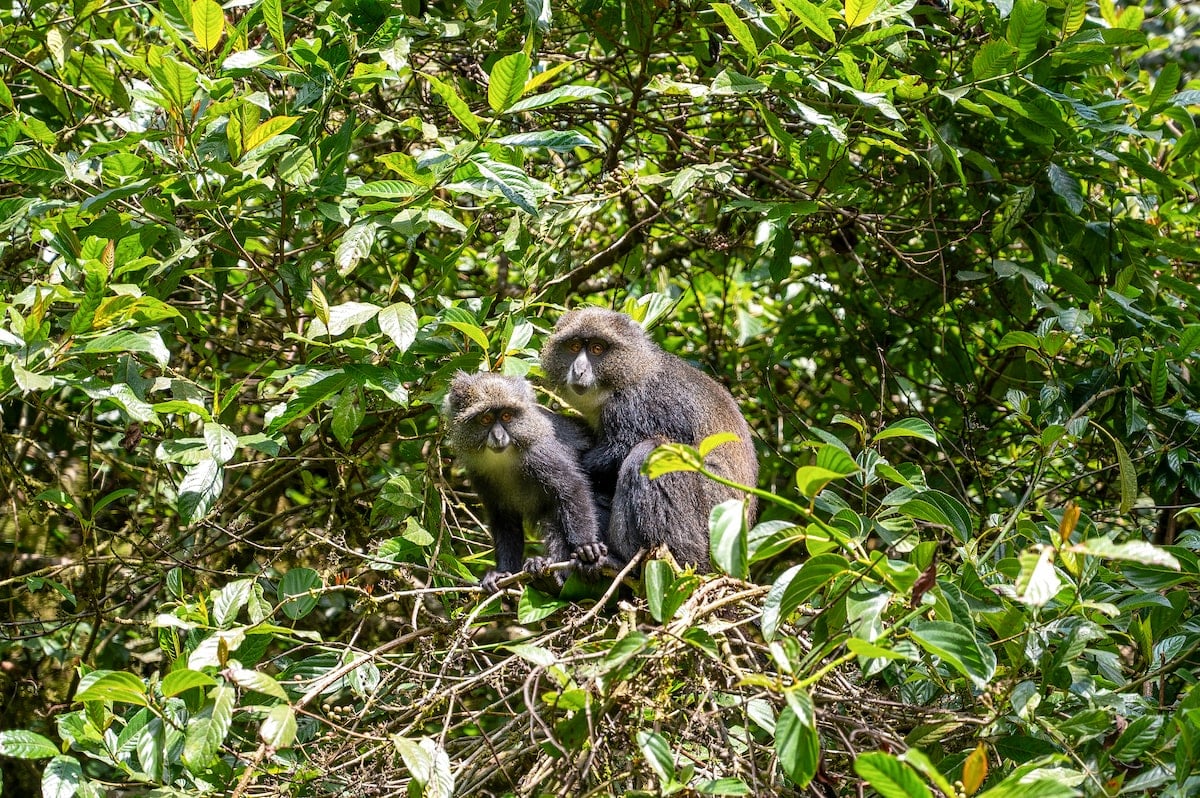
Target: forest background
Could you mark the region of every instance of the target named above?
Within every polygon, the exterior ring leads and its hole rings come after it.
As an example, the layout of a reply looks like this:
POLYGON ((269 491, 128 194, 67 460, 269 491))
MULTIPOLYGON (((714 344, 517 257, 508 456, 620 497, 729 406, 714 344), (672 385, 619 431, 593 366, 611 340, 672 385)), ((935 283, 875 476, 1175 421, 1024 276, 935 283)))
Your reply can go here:
MULTIPOLYGON (((9 795, 566 795, 773 794, 920 796, 1194 795, 1200 788, 1200 558, 1200 391, 1191 375, 1199 350, 1200 7, 1173 0, 757 0, 397 1, 34 0, 0 7, 0 691, 3 788, 9 795), (476 502, 439 447, 438 403, 453 372, 486 368, 538 378, 537 349, 562 308, 586 302, 625 309, 649 325, 654 339, 730 387, 751 425, 762 464, 760 524, 745 530, 735 506, 712 515, 714 575, 690 576, 657 559, 633 582, 550 595, 522 583, 486 602, 473 586, 491 556, 476 502)), ((702 468, 701 452, 675 446, 658 468, 702 468)))

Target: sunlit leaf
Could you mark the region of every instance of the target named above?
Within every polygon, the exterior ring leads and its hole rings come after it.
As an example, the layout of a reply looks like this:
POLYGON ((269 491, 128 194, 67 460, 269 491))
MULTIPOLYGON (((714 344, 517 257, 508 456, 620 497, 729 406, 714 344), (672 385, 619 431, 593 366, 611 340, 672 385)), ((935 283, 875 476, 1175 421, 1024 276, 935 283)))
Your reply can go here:
POLYGON ((489 104, 494 112, 501 113, 509 109, 520 97, 527 82, 531 63, 529 57, 521 50, 499 59, 493 67, 488 85, 488 98, 489 104))
POLYGON ((217 47, 224 32, 225 21, 223 12, 220 5, 213 0, 193 0, 192 5, 192 30, 198 46, 204 50, 211 51, 217 47))

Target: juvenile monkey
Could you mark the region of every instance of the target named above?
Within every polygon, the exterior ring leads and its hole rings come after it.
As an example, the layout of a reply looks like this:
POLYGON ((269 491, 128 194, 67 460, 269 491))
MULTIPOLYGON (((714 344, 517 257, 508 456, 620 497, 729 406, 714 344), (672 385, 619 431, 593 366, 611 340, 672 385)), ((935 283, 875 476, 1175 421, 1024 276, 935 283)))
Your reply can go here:
MULTIPOLYGON (((562 398, 581 412, 595 435, 595 445, 583 455, 582 462, 598 493, 612 496, 611 521, 601 533, 615 564, 627 563, 640 549, 665 544, 677 560, 706 571, 709 567, 709 513, 715 505, 732 498, 743 498, 743 494, 695 473, 675 472, 650 480, 640 470, 650 452, 661 443, 676 442, 695 446, 706 437, 719 432, 733 432, 740 440, 718 446, 707 458, 707 468, 728 479, 748 486, 757 483, 758 465, 748 425, 728 390, 679 358, 662 350, 633 319, 622 313, 591 307, 570 311, 560 318, 540 355, 546 377, 562 398)), ((746 497, 749 517, 754 518, 756 506, 754 496, 746 497)))
POLYGON ((579 462, 580 454, 592 444, 586 426, 574 419, 558 415, 538 405, 531 386, 523 379, 487 373, 471 374, 460 372, 452 381, 445 400, 446 442, 470 477, 484 507, 495 548, 496 568, 485 575, 480 583, 489 593, 498 590, 497 581, 522 569, 536 575, 545 575, 548 564, 576 557, 586 576, 596 572, 606 557, 606 548, 600 540, 591 485, 579 462), (537 526, 545 544, 546 556, 524 560, 524 522, 537 526))

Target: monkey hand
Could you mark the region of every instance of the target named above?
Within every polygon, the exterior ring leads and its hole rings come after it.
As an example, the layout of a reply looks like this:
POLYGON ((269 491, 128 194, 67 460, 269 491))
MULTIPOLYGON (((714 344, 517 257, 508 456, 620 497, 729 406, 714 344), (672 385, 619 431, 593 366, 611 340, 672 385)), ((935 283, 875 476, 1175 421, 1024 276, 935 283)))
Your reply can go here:
POLYGON ((574 551, 574 557, 577 559, 580 573, 586 578, 593 578, 600 575, 601 570, 608 560, 608 550, 604 543, 598 541, 579 546, 574 551))
POLYGON ((549 576, 552 572, 551 566, 555 563, 550 557, 540 556, 536 556, 527 559, 523 565, 523 570, 535 578, 549 576))
POLYGON ((495 570, 492 570, 487 572, 480 581, 480 585, 485 592, 489 594, 494 594, 500 590, 499 581, 512 576, 511 572, 495 570))

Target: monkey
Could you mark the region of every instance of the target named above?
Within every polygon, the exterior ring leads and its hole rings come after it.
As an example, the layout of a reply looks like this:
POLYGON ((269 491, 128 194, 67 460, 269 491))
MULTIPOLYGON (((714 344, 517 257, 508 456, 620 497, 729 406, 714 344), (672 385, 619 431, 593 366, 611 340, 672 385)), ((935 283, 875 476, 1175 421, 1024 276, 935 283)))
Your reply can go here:
POLYGON ((480 584, 488 594, 499 590, 498 581, 522 569, 536 576, 547 576, 547 565, 575 557, 584 577, 595 577, 608 552, 601 541, 590 481, 581 468, 580 456, 592 443, 589 431, 582 421, 553 413, 537 404, 532 387, 525 379, 489 373, 470 374, 460 371, 451 382, 445 399, 446 443, 466 470, 482 502, 494 544, 496 567, 483 576, 480 584), (547 554, 524 561, 524 523, 539 528, 547 554))
MULTIPOLYGON (((613 568, 628 563, 641 548, 651 549, 663 543, 679 563, 710 571, 708 522, 712 508, 725 500, 742 497, 742 493, 695 473, 675 472, 650 480, 640 472, 646 458, 660 443, 675 442, 695 446, 712 434, 731 431, 740 440, 719 445, 707 458, 707 468, 725 478, 751 487, 757 482, 758 464, 748 425, 729 391, 709 376, 657 346, 639 324, 624 313, 589 306, 567 312, 558 321, 541 352, 541 365, 552 388, 584 417, 595 436, 595 444, 583 454, 582 463, 599 495, 611 495, 610 520, 601 533, 613 568)), ((747 514, 752 522, 756 514, 755 497, 746 497, 747 514)))

